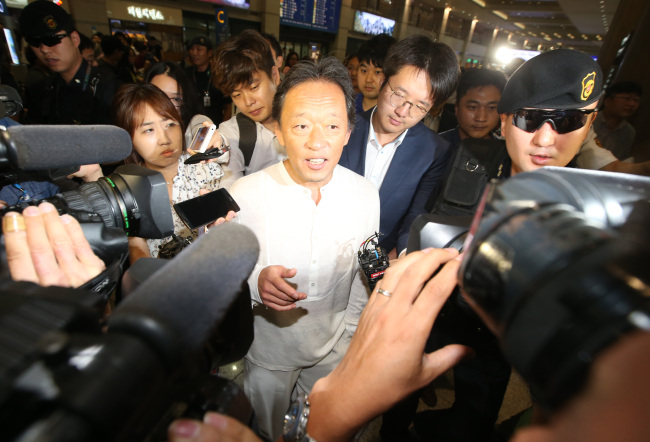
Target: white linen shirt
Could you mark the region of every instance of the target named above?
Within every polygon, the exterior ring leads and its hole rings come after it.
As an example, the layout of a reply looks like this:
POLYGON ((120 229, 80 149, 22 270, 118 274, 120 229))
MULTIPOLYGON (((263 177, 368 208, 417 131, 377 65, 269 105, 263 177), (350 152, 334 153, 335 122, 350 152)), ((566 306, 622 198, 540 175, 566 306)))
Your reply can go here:
POLYGON ((355 332, 360 314, 367 302, 369 294, 357 262, 357 252, 361 244, 379 229, 379 193, 368 180, 338 165, 334 170, 332 179, 321 190, 321 198, 318 205, 314 203, 310 190, 293 182, 282 162, 237 181, 229 191, 242 210, 238 214, 239 222, 253 230, 260 244, 259 259, 249 279, 249 284, 254 307, 254 340, 247 356, 253 363, 271 370, 290 370, 313 365, 329 353, 345 331, 355 332), (260 272, 269 265, 281 265, 289 269, 297 268, 296 276, 286 280, 300 292, 308 294, 306 299, 296 302, 297 308, 289 311, 275 311, 262 305, 257 283, 260 272))

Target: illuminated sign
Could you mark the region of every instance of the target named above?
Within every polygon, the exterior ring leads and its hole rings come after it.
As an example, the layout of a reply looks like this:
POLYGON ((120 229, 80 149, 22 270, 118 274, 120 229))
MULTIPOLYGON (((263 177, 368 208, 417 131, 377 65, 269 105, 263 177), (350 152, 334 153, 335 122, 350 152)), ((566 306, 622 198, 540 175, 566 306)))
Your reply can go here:
POLYGON ((148 23, 163 23, 174 26, 182 26, 183 21, 182 14, 182 10, 178 9, 155 5, 146 4, 133 1, 128 2, 116 0, 105 0, 106 4, 106 12, 109 19, 127 20, 148 23))
POLYGON ((154 8, 143 8, 136 6, 131 5, 127 7, 127 11, 129 15, 139 19, 144 19, 142 18, 159 21, 164 21, 165 18, 161 11, 154 8))

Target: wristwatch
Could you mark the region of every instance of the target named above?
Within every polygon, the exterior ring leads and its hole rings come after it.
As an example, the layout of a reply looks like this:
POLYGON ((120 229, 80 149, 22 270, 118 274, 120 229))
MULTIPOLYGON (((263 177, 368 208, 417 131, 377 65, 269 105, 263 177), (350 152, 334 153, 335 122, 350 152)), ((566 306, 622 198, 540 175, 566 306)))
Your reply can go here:
POLYGON ((295 401, 291 403, 284 417, 283 432, 283 440, 286 442, 318 442, 308 435, 306 430, 310 412, 310 403, 306 394, 300 394, 295 401))

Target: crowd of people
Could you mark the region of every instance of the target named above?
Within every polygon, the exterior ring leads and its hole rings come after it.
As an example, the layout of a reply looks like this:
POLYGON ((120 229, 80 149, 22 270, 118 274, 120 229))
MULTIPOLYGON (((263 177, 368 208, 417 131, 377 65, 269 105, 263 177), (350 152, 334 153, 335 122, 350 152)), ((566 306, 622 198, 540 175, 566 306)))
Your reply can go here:
MULTIPOLYGON (((503 72, 486 69, 461 70, 454 50, 421 34, 397 40, 384 34, 371 38, 343 63, 330 56, 317 62, 299 61, 297 53, 284 54, 274 36, 247 30, 217 47, 204 35, 188 42, 188 67, 167 61, 155 41, 146 48, 122 35, 85 37, 78 32, 70 15, 52 2, 40 0, 26 6, 19 20, 34 68, 24 90, 24 124, 113 124, 128 131, 133 152, 125 161, 162 173, 172 204, 221 188, 229 190, 241 210, 217 222, 238 222, 252 229, 260 244, 260 257, 249 279, 255 336, 245 360, 244 391, 254 407, 262 437, 272 440, 347 440, 368 420, 383 413, 382 440, 407 441, 421 389, 455 364, 456 399, 448 419, 434 427, 419 428, 421 438, 455 441, 489 441, 510 375, 510 367, 491 332, 469 324, 468 339, 457 343, 440 328, 429 336, 438 311, 455 285, 460 256, 456 250, 406 250, 410 229, 417 216, 427 213, 472 214, 489 179, 503 179, 546 166, 571 167, 650 175, 650 164, 630 160, 634 129, 626 120, 638 109, 642 90, 636 83, 620 82, 605 89, 603 72, 591 56, 572 50, 553 50, 527 61, 508 78, 503 72), (359 245, 379 231, 379 244, 393 261, 375 291, 370 291, 356 261, 359 245), (230 152, 215 159, 187 165, 189 143, 201 126, 218 126, 209 143, 214 148, 228 147, 230 152), (293 400, 312 408, 310 420, 298 422, 289 437, 282 419, 293 400)), ((77 286, 102 271, 72 216, 54 217, 52 205, 45 203, 19 213, 9 212, 3 220, 12 277, 47 285, 77 286), (29 251, 30 245, 54 243, 55 237, 66 239, 39 261, 29 251)), ((257 440, 250 430, 220 415, 208 414, 205 423, 181 420, 170 427, 171 440, 214 440, 218 433, 233 440, 257 440)), ((70 183, 25 183, 0 188, 0 198, 10 205, 51 196, 70 183)), ((129 261, 155 256, 168 239, 129 238, 129 261)), ((85 168, 67 180, 92 180, 115 169, 116 164, 85 168)), ((174 214, 174 236, 195 241, 199 232, 190 229, 174 214)))

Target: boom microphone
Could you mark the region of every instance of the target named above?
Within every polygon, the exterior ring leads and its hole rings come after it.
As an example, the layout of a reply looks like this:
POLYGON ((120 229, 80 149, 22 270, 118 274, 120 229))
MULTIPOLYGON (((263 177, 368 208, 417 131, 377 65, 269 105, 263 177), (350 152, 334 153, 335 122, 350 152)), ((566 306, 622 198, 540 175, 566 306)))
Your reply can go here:
POLYGON ((176 363, 180 351, 194 351, 205 342, 214 326, 220 322, 255 265, 259 251, 259 246, 256 237, 248 228, 232 223, 226 223, 210 230, 209 234, 196 241, 150 277, 122 302, 109 321, 109 333, 120 332, 141 336, 162 354, 168 364, 176 363))
POLYGON ((132 153, 132 144, 130 135, 124 129, 108 125, 92 125, 88 126, 70 125, 31 125, 29 126, 13 126, 4 131, 0 131, 0 170, 15 168, 23 170, 43 170, 88 164, 116 162, 125 158, 132 153))

